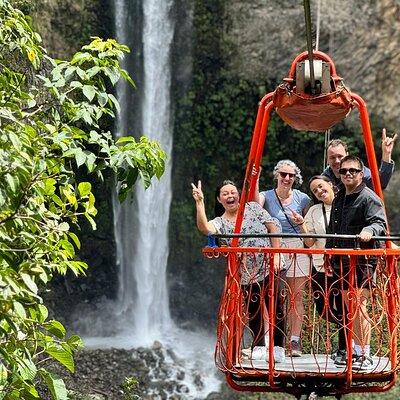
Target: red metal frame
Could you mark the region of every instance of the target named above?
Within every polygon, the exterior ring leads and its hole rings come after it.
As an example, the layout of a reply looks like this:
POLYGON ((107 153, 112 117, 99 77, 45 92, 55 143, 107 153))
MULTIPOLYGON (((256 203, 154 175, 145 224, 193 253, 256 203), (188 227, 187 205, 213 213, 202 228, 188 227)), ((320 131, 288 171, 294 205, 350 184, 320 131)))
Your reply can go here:
MULTIPOLYGON (((228 260, 232 263, 238 253, 258 253, 273 254, 277 253, 318 254, 323 254, 327 256, 338 255, 348 255, 350 259, 350 292, 354 286, 354 273, 356 258, 361 255, 382 257, 386 259, 386 268, 390 278, 387 293, 388 304, 386 314, 389 322, 388 336, 391 344, 389 360, 391 367, 389 371, 355 374, 351 369, 351 357, 347 362, 347 367, 344 372, 336 373, 324 371, 320 373, 300 372, 302 371, 288 372, 277 371, 274 364, 270 363, 267 370, 262 371, 254 367, 253 369, 238 367, 240 350, 240 344, 237 339, 241 337, 241 331, 242 327, 235 318, 235 305, 232 305, 224 317, 230 317, 231 321, 226 322, 231 337, 227 342, 226 361, 221 367, 221 361, 219 367, 225 373, 226 379, 230 386, 236 390, 258 392, 286 392, 297 395, 303 394, 310 384, 319 394, 336 395, 354 392, 380 392, 388 390, 395 384, 400 367, 400 355, 397 351, 397 338, 400 325, 396 307, 399 303, 399 288, 395 284, 398 280, 396 265, 400 258, 400 250, 396 249, 320 249, 302 248, 298 249, 284 248, 228 247, 209 248, 204 248, 203 253, 208 257, 228 256, 228 260), (314 381, 323 377, 323 387, 318 388, 314 381), (287 387, 277 383, 277 378, 280 383, 287 381, 292 382, 291 386, 287 387), (299 385, 293 384, 293 381, 298 381, 299 385), (329 381, 332 386, 325 386, 329 381)), ((346 328, 349 332, 348 338, 348 351, 352 351, 351 345, 354 307, 354 301, 350 295, 349 310, 347 317, 346 328)), ((272 329, 274 321, 274 316, 272 312, 269 323, 272 329)), ((272 302, 273 292, 268 300, 272 302)), ((272 347, 268 356, 272 356, 272 347)), ((229 286, 228 293, 232 295, 229 286)), ((242 301, 237 296, 233 298, 242 301)), ((272 330, 269 333, 271 339, 272 330)))
MULTIPOLYGON (((399 303, 399 289, 396 264, 400 255, 400 251, 391 249, 388 241, 386 249, 380 250, 318 249, 277 249, 271 248, 267 249, 238 247, 238 237, 232 239, 231 247, 217 248, 205 248, 204 253, 209 257, 215 257, 221 254, 227 255, 228 265, 225 293, 229 293, 226 310, 221 307, 221 312, 225 312, 224 322, 229 338, 223 339, 223 333, 218 333, 217 341, 226 340, 225 364, 223 369, 226 374, 226 380, 232 388, 241 391, 274 391, 298 394, 299 388, 288 388, 276 383, 276 372, 274 363, 270 363, 267 374, 256 370, 234 369, 240 357, 240 341, 244 332, 239 320, 239 315, 235 314, 236 304, 241 298, 239 271, 236 254, 242 252, 285 253, 304 254, 351 255, 350 270, 355 269, 355 255, 378 255, 384 257, 390 278, 387 289, 388 314, 390 342, 390 354, 391 370, 387 373, 376 374, 370 373, 355 376, 351 369, 351 358, 348 362, 345 376, 329 373, 322 374, 325 380, 338 381, 336 390, 331 388, 329 393, 340 394, 354 392, 387 390, 394 385, 399 368, 400 357, 397 351, 397 338, 399 326, 397 307, 399 303), (254 379, 257 383, 240 384, 241 378, 254 379), (369 383, 367 387, 359 387, 359 382, 369 383), (260 387, 260 379, 268 384, 260 387), (373 382, 386 382, 386 384, 374 385, 373 382)), ((274 91, 265 95, 259 103, 246 170, 244 183, 234 233, 240 233, 243 220, 245 204, 253 199, 257 177, 252 173, 253 169, 259 170, 268 132, 271 113, 274 108, 273 98, 274 91)), ((366 105, 362 98, 353 93, 351 97, 355 106, 359 111, 368 164, 371 170, 372 181, 377 194, 383 200, 383 196, 366 105)), ((322 52, 314 51, 314 57, 329 63, 332 80, 341 79, 336 74, 336 68, 331 58, 322 52)), ((297 63, 308 58, 308 52, 303 52, 295 58, 291 66, 287 80, 294 80, 297 63)), ((354 307, 353 300, 349 300, 349 319, 348 328, 352 333, 352 314, 354 307)), ((273 343, 272 332, 274 317, 273 312, 269 320, 271 344, 273 343)), ((295 379, 302 380, 307 380, 308 373, 297 373, 295 379)), ((279 374, 281 380, 293 379, 292 375, 279 374)), ((352 353, 350 332, 347 351, 352 353)), ((269 356, 273 356, 271 347, 269 356)), ((269 303, 272 307, 272 297, 269 303)), ((217 343, 216 355, 219 348, 217 343)))

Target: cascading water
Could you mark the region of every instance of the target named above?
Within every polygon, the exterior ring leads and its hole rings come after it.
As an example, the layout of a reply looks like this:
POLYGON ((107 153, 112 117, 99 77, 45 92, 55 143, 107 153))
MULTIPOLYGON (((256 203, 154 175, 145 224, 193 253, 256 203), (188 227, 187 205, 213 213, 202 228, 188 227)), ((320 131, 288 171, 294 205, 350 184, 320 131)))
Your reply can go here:
MULTIPOLYGON (((117 214, 115 231, 116 235, 118 261, 120 265, 119 308, 121 313, 132 321, 136 345, 146 345, 161 337, 171 326, 166 279, 166 270, 168 255, 168 223, 171 198, 171 166, 172 132, 170 120, 170 87, 171 83, 170 62, 171 45, 174 29, 174 22, 170 18, 173 0, 143 0, 143 85, 144 91, 141 107, 141 133, 159 142, 168 156, 165 172, 160 181, 153 180, 152 185, 148 190, 144 190, 139 182, 136 188, 135 201, 116 207, 117 214)), ((123 0, 116 0, 116 12, 117 40, 128 42, 126 29, 127 23, 126 9, 123 0)), ((125 84, 117 87, 117 94, 123 106, 117 128, 126 129, 125 117, 129 115, 125 84)))
POLYGON ((114 198, 114 230, 120 274, 119 281, 118 300, 104 306, 104 317, 94 320, 88 318, 86 323, 101 327, 94 330, 110 336, 85 338, 88 347, 115 347, 130 348, 142 346, 150 347, 156 340, 163 344, 165 360, 177 375, 183 369, 185 377, 184 383, 188 389, 186 399, 203 398, 211 391, 219 389, 220 381, 215 377, 212 359, 212 340, 209 333, 183 331, 175 326, 170 315, 166 277, 166 270, 168 258, 168 228, 171 197, 171 169, 172 139, 170 87, 171 83, 170 55, 174 33, 173 6, 174 0, 144 0, 135 2, 131 0, 114 0, 116 36, 119 42, 130 46, 137 55, 141 50, 133 48, 133 31, 141 35, 142 67, 140 73, 124 59, 121 64, 135 79, 138 84, 138 96, 133 99, 130 88, 123 82, 117 86, 117 95, 121 108, 116 127, 116 136, 129 135, 136 126, 139 133, 159 142, 168 156, 165 172, 159 181, 153 180, 150 188, 144 191, 141 182, 137 183, 134 195, 121 205, 114 198), (142 30, 132 26, 131 11, 142 17, 142 30), (133 116, 133 110, 139 110, 140 124, 133 116))

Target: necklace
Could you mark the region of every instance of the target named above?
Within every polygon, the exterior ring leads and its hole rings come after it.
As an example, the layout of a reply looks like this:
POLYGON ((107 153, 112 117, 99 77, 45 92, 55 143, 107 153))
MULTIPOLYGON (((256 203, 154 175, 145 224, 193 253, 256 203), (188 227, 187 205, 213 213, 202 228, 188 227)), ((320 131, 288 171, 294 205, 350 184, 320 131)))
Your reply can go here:
POLYGON ((287 200, 292 194, 290 191, 285 197, 278 194, 277 190, 275 190, 276 194, 277 195, 279 199, 283 200, 287 200))
POLYGON ((223 215, 226 220, 232 223, 236 222, 236 218, 237 216, 236 214, 234 215, 233 216, 228 214, 224 213, 224 215, 223 215))
POLYGON ((290 197, 290 193, 288 196, 284 197, 278 195, 278 196, 281 200, 285 200, 289 198, 290 197))

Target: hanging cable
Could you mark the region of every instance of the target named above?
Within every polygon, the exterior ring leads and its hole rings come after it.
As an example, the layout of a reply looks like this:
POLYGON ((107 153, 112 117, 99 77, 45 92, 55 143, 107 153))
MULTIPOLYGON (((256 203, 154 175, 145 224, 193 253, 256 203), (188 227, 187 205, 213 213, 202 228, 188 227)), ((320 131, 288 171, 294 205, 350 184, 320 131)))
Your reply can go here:
POLYGON ((312 36, 311 16, 310 5, 310 1, 308 0, 304 0, 303 4, 304 4, 305 19, 306 33, 307 46, 309 63, 310 71, 310 83, 311 93, 315 95, 315 80, 313 60, 312 36))
MULTIPOLYGON (((317 10, 316 31, 316 36, 315 49, 317 52, 319 48, 320 30, 320 18, 321 0, 317 0, 317 10)), ((326 169, 327 163, 327 148, 328 144, 330 141, 330 129, 329 129, 325 131, 324 156, 322 170, 326 169)))
POLYGON ((327 147, 330 141, 330 129, 329 129, 325 131, 325 137, 324 150, 324 154, 323 169, 325 169, 327 165, 327 147))
POLYGON ((320 14, 321 0, 318 0, 317 3, 317 16, 316 27, 317 25, 316 32, 316 37, 315 50, 318 51, 319 49, 320 28, 320 14))

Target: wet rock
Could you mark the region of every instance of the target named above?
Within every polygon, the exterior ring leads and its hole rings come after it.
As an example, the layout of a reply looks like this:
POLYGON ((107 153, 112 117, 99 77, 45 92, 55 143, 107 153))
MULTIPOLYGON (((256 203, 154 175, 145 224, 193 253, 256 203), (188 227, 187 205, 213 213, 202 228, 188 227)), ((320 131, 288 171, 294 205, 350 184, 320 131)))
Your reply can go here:
POLYGON ((176 376, 176 379, 181 380, 183 380, 185 377, 185 373, 182 369, 180 372, 179 370, 176 376))
MULTIPOLYGON (((127 350, 117 349, 95 350, 84 350, 75 355, 76 373, 72 375, 55 362, 48 365, 49 369, 63 378, 68 389, 74 393, 70 400, 120 400, 135 395, 144 400, 184 400, 195 399, 184 380, 190 378, 189 371, 184 370, 180 359, 178 364, 174 362, 178 357, 171 357, 172 351, 168 351, 157 341, 150 349, 142 348, 127 350)), ((200 390, 205 386, 200 374, 196 374, 192 379, 196 387, 200 390)), ((42 399, 47 400, 51 398, 43 395, 42 399)))

